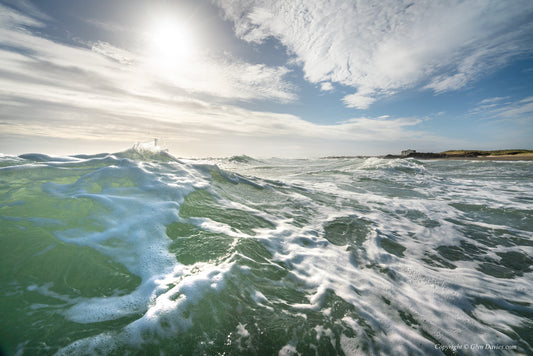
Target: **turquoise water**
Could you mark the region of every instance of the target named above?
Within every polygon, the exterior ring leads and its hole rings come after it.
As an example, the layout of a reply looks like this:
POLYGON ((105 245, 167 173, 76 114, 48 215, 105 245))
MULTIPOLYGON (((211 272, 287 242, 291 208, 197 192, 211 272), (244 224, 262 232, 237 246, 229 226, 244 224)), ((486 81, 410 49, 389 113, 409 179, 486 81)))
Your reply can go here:
POLYGON ((533 271, 533 163, 527 162, 432 161, 367 159, 259 160, 244 156, 225 159, 192 160, 176 159, 165 152, 140 146, 115 154, 51 157, 43 155, 0 156, 0 225, 1 253, 0 346, 7 355, 151 354, 178 355, 328 355, 441 354, 488 355, 533 354, 533 271))

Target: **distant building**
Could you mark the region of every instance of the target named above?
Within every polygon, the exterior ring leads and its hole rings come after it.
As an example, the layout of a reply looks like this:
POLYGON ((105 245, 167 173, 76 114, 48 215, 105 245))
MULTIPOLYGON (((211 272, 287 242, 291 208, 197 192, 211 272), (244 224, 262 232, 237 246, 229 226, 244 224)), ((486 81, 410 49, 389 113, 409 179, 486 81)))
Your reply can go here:
POLYGON ((408 149, 409 150, 405 150, 401 151, 401 155, 404 156, 408 156, 413 153, 416 153, 416 150, 408 149))

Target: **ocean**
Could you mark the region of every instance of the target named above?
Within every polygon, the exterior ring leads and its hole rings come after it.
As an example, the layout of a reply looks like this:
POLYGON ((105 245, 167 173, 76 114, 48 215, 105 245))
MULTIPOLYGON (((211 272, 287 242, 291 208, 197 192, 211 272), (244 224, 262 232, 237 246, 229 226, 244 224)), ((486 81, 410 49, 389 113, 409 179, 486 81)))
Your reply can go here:
POLYGON ((533 355, 533 162, 463 161, 365 158, 316 159, 256 159, 248 156, 214 159, 179 159, 154 147, 137 145, 128 151, 112 154, 53 157, 42 154, 0 155, 0 345, 5 355, 465 355, 533 355))

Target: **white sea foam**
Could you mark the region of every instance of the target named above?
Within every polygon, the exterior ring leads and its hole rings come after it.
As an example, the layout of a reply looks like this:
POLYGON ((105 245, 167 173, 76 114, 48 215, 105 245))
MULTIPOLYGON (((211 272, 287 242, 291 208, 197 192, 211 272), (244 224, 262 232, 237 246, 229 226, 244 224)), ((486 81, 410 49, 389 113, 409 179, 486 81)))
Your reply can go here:
MULTIPOLYGON (((178 161, 151 148, 141 162, 131 158, 144 151, 139 146, 133 151, 99 159, 113 162, 83 173, 72 183, 46 182, 41 189, 54 198, 88 199, 98 207, 86 217, 99 227, 55 225, 54 235, 63 243, 93 248, 141 279, 140 285, 128 294, 105 297, 64 296, 52 291, 52 284, 31 284, 26 290, 63 301, 61 312, 69 321, 84 324, 131 318, 125 326, 77 340, 59 350, 58 354, 118 352, 125 345, 140 346, 179 336, 194 327, 194 308, 208 295, 233 295, 240 306, 228 306, 228 313, 246 314, 246 308, 252 309, 252 315, 285 315, 305 321, 306 341, 295 336, 300 329, 283 324, 277 326, 289 335, 275 350, 281 354, 299 353, 303 342, 312 340, 311 349, 327 339, 332 348, 347 354, 439 354, 438 346, 462 344, 520 345, 527 352, 527 341, 517 337, 516 330, 527 325, 533 284, 529 267, 533 248, 522 241, 531 241, 529 205, 533 199, 533 183, 521 169, 505 174, 494 163, 461 169, 448 162, 421 162, 414 160, 354 159, 337 160, 255 160, 245 157, 207 161, 178 161), (170 249, 172 243, 186 242, 186 235, 173 242, 165 229, 174 222, 189 225, 210 236, 229 238, 224 256, 183 264, 170 249), (187 196, 201 188, 210 195, 221 212, 239 212, 241 226, 228 217, 202 213, 186 218, 179 215, 187 196), (297 292, 300 297, 288 298, 270 291, 268 287, 297 292), (242 241, 254 241, 250 251, 237 251, 242 241), (275 277, 261 274, 262 268, 285 272, 275 277), (501 186, 506 181, 516 182, 511 186, 501 186), (243 307, 244 299, 253 304, 243 307), (478 177, 494 177, 483 181, 478 177)), ((229 329, 240 352, 257 352, 254 346, 264 319, 239 320, 229 329)), ((65 161, 64 166, 81 163, 65 161)))
MULTIPOLYGON (((224 276, 234 264, 221 264, 215 265, 198 263, 192 266, 184 266, 167 250, 170 242, 163 227, 175 221, 181 221, 178 212, 185 196, 195 190, 208 186, 204 169, 172 162, 165 170, 160 164, 133 164, 125 162, 118 167, 105 167, 79 179, 76 183, 64 186, 50 185, 45 187, 50 194, 92 199, 104 207, 103 215, 90 217, 107 225, 101 233, 73 229, 56 232, 57 238, 67 243, 90 247, 108 256, 142 279, 141 285, 130 294, 112 297, 80 298, 63 313, 68 319, 80 323, 92 323, 115 319, 140 313, 142 316, 120 331, 110 334, 103 334, 77 341, 60 350, 58 354, 69 354, 80 351, 87 352, 111 352, 121 345, 131 343, 142 344, 148 334, 163 336, 186 330, 192 325, 190 319, 182 314, 187 307, 197 303, 207 291, 219 291, 225 284, 224 276), (133 186, 116 187, 112 184, 104 185, 99 193, 87 193, 93 182, 117 181, 121 176, 134 179, 133 186), (162 320, 173 320, 166 327, 162 326, 162 320), (157 179, 153 177, 153 169, 157 169, 157 179)), ((198 220, 198 225, 216 230, 207 220, 198 220)), ((230 229, 223 229, 226 233, 231 233, 230 229)))
MULTIPOLYGON (((533 287, 531 279, 519 276, 513 280, 505 280, 489 277, 475 269, 480 263, 473 261, 454 261, 458 269, 429 269, 419 263, 425 253, 443 245, 457 245, 466 238, 450 219, 465 220, 464 213, 450 206, 450 200, 488 204, 499 202, 501 207, 524 208, 523 204, 517 204, 509 193, 525 193, 531 196, 530 183, 514 190, 506 190, 507 194, 499 195, 493 190, 502 191, 499 180, 490 184, 472 180, 447 182, 427 172, 426 167, 415 161, 368 159, 358 166, 345 170, 354 174, 352 183, 360 177, 384 178, 403 183, 421 182, 433 185, 419 192, 432 199, 422 200, 405 197, 376 196, 371 192, 346 191, 338 187, 338 181, 346 182, 346 176, 339 175, 339 180, 325 182, 307 178, 312 169, 307 165, 304 172, 290 175, 285 181, 312 192, 323 192, 359 202, 370 210, 318 203, 305 195, 293 191, 288 198, 303 206, 311 206, 315 215, 312 225, 302 229, 284 221, 276 221, 276 231, 265 231, 262 237, 267 240, 275 259, 291 266, 291 275, 315 293, 309 295, 309 305, 298 304, 293 307, 320 309, 327 291, 334 290, 337 295, 354 306, 376 330, 388 330, 379 336, 381 345, 396 345, 389 350, 395 353, 421 353, 420 344, 426 345, 421 349, 432 350, 435 344, 419 335, 421 329, 448 343, 467 342, 511 344, 515 342, 499 330, 511 331, 510 326, 519 327, 526 320, 504 311, 490 312, 482 305, 477 307, 473 318, 462 310, 471 306, 472 296, 504 298, 527 303, 527 298, 516 290, 516 282, 522 285, 521 290, 533 287), (303 235, 316 242, 316 234, 309 235, 306 231, 321 231, 324 222, 343 216, 356 216, 374 223, 363 244, 366 262, 385 267, 395 275, 396 283, 372 270, 353 264, 345 249, 329 245, 300 244, 303 235), (400 258, 384 250, 379 241, 384 237, 393 238, 405 247, 405 258, 400 258), (399 170, 399 176, 390 176, 390 172, 371 174, 356 172, 382 169, 399 170), (420 221, 393 215, 410 211, 420 212, 420 221), (398 309, 412 319, 412 327, 398 321, 398 309), (386 291, 382 294, 394 308, 389 308, 380 301, 378 291, 386 291), (422 179, 413 179, 412 175, 423 175, 422 179), (402 340, 398 345, 390 340, 402 340), (502 330, 497 324, 507 325, 502 330), (485 326, 494 324, 494 329, 485 326)), ((525 233, 508 226, 473 221, 467 217, 466 221, 489 231, 496 229, 510 229, 520 235, 525 233)), ((343 336, 345 352, 356 354, 359 348, 343 336)), ((345 318, 345 322, 362 335, 366 334, 355 321, 345 318)), ((242 173, 260 173, 246 166, 242 173)), ((504 251, 506 249, 498 248, 492 251, 504 251)), ((528 248, 524 253, 532 255, 528 248)), ((491 251, 487 256, 496 256, 491 251)))

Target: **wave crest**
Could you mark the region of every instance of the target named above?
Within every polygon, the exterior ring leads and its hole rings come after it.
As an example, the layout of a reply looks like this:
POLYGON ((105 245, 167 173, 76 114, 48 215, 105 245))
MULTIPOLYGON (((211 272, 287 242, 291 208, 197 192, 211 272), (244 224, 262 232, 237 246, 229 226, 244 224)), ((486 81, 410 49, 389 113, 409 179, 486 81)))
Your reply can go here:
POLYGON ((140 142, 136 143, 129 149, 125 151, 121 152, 115 154, 117 157, 143 161, 151 160, 167 162, 165 161, 177 161, 177 159, 168 152, 168 149, 163 148, 158 145, 158 139, 154 139, 153 141, 145 142, 140 142))

